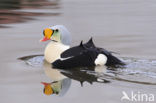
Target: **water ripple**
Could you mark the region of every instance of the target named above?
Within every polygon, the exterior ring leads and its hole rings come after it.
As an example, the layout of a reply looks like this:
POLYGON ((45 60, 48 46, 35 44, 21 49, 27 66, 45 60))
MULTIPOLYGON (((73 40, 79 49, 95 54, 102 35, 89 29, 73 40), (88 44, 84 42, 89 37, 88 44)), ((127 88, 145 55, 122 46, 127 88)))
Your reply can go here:
MULTIPOLYGON (((126 63, 127 64, 125 67, 121 68, 108 68, 105 70, 104 68, 106 67, 94 68, 95 69, 87 68, 82 68, 71 70, 62 70, 61 72, 66 75, 74 78, 84 79, 83 81, 95 82, 95 80, 96 78, 96 82, 100 82, 105 81, 103 80, 110 81, 115 80, 128 82, 135 83, 150 85, 156 85, 156 60, 144 59, 131 58, 125 57, 127 58, 122 58, 126 63), (78 76, 83 74, 84 76, 83 76, 84 78, 75 77, 75 73, 76 71, 78 76), (91 77, 94 81, 88 80, 90 79, 86 77, 87 76, 91 77), (94 79, 93 76, 95 77, 94 79)), ((44 58, 43 55, 34 55, 30 56, 26 56, 18 59, 25 61, 26 64, 30 66, 37 67, 42 67, 43 65, 44 58)))

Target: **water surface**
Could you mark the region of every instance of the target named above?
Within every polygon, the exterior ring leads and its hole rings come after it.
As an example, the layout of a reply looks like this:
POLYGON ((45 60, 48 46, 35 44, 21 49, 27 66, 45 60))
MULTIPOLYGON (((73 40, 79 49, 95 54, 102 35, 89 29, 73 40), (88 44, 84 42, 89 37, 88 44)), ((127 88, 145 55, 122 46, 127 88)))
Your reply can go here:
POLYGON ((18 0, 14 1, 8 0, 0 0, 0 25, 0 46, 1 48, 0 53, 1 57, 0 62, 0 79, 0 91, 1 89, 0 98, 0 102, 5 103, 14 102, 18 103, 23 102, 40 102, 71 103, 74 99, 75 103, 86 102, 94 103, 98 101, 100 103, 106 102, 107 103, 121 103, 122 91, 129 93, 132 91, 136 92, 156 94, 155 90, 156 76, 155 61, 156 49, 154 45, 156 44, 156 28, 156 16, 155 12, 156 0, 115 0, 81 0, 77 1, 69 0, 18 0), (84 75, 91 78, 93 77, 94 82, 92 83, 88 82, 87 80, 83 82, 83 87, 79 80, 80 78, 72 77, 70 71, 61 71, 65 75, 57 77, 61 72, 51 69, 46 69, 50 71, 45 73, 45 66, 43 66, 42 56, 28 58, 26 62, 18 59, 17 58, 26 56, 42 54, 47 43, 40 43, 39 40, 43 37, 42 32, 44 28, 57 24, 63 24, 68 28, 72 35, 73 40, 72 46, 79 44, 81 40, 88 41, 91 36, 93 37, 95 44, 108 50, 117 52, 116 56, 124 60, 128 65, 124 68, 119 68, 115 71, 108 69, 99 69, 96 71, 92 71, 84 69, 76 72, 84 73, 84 75), (49 73, 54 73, 55 80, 60 81, 54 85, 65 85, 66 87, 62 93, 62 95, 56 95, 56 94, 48 96, 43 93, 44 86, 39 82, 51 83, 54 81, 49 73), (103 83, 103 79, 111 82, 103 83))

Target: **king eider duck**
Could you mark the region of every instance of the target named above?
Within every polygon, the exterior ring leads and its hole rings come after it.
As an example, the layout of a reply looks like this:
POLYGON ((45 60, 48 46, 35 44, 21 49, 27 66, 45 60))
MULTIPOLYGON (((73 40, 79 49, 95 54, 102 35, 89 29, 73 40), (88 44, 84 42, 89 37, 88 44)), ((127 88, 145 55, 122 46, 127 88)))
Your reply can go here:
POLYGON ((44 57, 47 62, 52 63, 52 67, 55 68, 63 69, 67 69, 81 67, 88 67, 100 65, 113 66, 113 67, 125 65, 126 64, 116 57, 112 55, 112 52, 110 52, 102 48, 96 47, 94 43, 93 42, 92 38, 86 43, 83 44, 82 40, 80 44, 80 45, 73 47, 70 48, 71 41, 71 37, 69 31, 62 25, 58 25, 47 28, 45 28, 43 32, 44 38, 40 41, 44 41, 51 40, 51 42, 46 46, 44 54, 44 57))

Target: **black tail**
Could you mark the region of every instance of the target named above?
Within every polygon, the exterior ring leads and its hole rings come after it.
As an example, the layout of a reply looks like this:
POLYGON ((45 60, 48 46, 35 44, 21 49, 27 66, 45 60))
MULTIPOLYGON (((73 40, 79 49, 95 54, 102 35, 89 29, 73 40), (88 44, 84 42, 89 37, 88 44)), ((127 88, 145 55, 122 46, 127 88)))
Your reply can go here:
POLYGON ((111 54, 109 55, 107 55, 108 60, 107 61, 106 66, 114 66, 112 67, 120 66, 124 66, 126 64, 119 59, 111 54))

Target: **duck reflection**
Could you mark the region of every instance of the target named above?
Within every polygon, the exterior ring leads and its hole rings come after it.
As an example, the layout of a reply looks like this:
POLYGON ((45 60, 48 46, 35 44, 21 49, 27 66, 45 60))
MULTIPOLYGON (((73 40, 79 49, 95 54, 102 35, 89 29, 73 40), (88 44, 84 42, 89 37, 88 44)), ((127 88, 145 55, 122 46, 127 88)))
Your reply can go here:
POLYGON ((55 94, 61 96, 65 95, 69 89, 71 84, 71 80, 75 80, 79 82, 80 82, 81 86, 83 86, 83 83, 86 82, 90 83, 91 85, 93 82, 104 83, 109 83, 111 78, 111 76, 107 74, 108 70, 109 69, 105 66, 87 67, 78 68, 66 69, 60 69, 52 68, 52 65, 46 61, 44 59, 43 55, 29 55, 31 56, 27 56, 19 58, 17 58, 24 61, 28 64, 32 66, 35 66, 37 64, 41 64, 41 68, 43 66, 45 73, 45 74, 53 81, 49 83, 45 82, 40 82, 44 85, 43 92, 43 93, 47 95, 51 95, 55 94))
POLYGON ((55 94, 61 96, 62 96, 67 92, 70 87, 71 83, 71 79, 66 77, 67 76, 65 76, 58 70, 51 67, 51 64, 47 63, 49 62, 44 61, 43 66, 44 66, 45 74, 54 82, 48 83, 44 82, 40 82, 44 85, 43 93, 44 91, 44 94, 49 95, 55 94))
POLYGON ((42 82, 41 82, 44 86, 44 91, 43 89, 44 94, 49 95, 55 94, 58 95, 63 95, 69 90, 71 83, 71 79, 75 80, 80 82, 81 86, 83 86, 83 82, 87 82, 91 84, 94 82, 106 83, 110 82, 109 81, 103 78, 100 78, 100 74, 106 72, 106 67, 104 66, 89 67, 77 68, 63 70, 61 69, 52 68, 51 64, 47 63, 49 62, 44 61, 43 66, 44 66, 45 74, 52 80, 54 81, 50 83, 42 82))
POLYGON ((100 78, 101 76, 104 77, 103 74, 105 71, 106 73, 106 68, 103 66, 99 66, 95 67, 88 67, 76 68, 65 70, 64 69, 61 73, 66 76, 70 78, 80 82, 82 87, 84 82, 87 82, 91 84, 94 82, 105 83, 111 82, 109 80, 102 78, 100 78))
POLYGON ((50 82, 52 83, 41 82, 44 86, 43 93, 47 95, 50 95, 55 94, 61 96, 63 96, 68 90, 70 86, 71 82, 71 80, 67 78, 59 81, 50 82))
POLYGON ((71 84, 71 80, 75 80, 79 82, 80 82, 81 86, 83 86, 83 83, 86 82, 90 83, 91 85, 94 82, 103 83, 107 83, 111 82, 109 80, 113 77, 106 73, 108 73, 108 68, 105 66, 87 67, 78 68, 66 69, 60 69, 52 68, 52 65, 43 59, 44 59, 43 55, 30 55, 32 56, 28 56, 19 58, 19 59, 24 61, 28 64, 32 66, 34 66, 39 63, 41 64, 41 68, 43 66, 45 73, 45 74, 53 81, 49 83, 45 82, 40 82, 44 85, 43 92, 43 93, 47 95, 51 95, 55 94, 61 96, 65 95, 69 89, 71 84))
POLYGON ((67 78, 67 77, 62 74, 61 71, 60 71, 57 69, 52 68, 51 64, 44 60, 43 65, 44 70, 46 75, 52 80, 55 81, 59 81, 64 79, 67 78))

